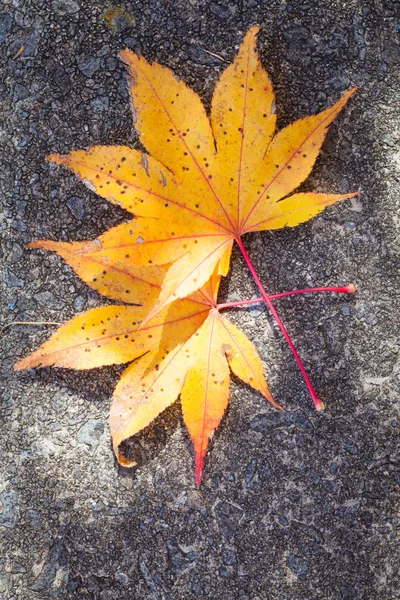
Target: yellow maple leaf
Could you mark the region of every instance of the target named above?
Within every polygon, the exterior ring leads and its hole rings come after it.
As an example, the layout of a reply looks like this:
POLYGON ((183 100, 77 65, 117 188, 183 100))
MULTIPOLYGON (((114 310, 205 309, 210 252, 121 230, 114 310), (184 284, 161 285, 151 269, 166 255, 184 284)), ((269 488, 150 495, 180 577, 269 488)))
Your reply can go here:
POLYGON ((133 214, 135 218, 107 231, 96 240, 70 243, 42 240, 28 246, 56 251, 87 284, 110 298, 143 306, 110 306, 89 311, 64 325, 41 348, 15 365, 17 369, 41 365, 87 368, 136 360, 125 372, 116 388, 110 421, 116 455, 122 461, 118 448, 123 440, 144 428, 181 393, 184 418, 193 440, 196 454, 196 482, 200 481, 208 440, 220 421, 227 404, 229 392, 229 367, 273 403, 252 343, 217 311, 216 297, 220 276, 228 273, 232 245, 236 241, 268 307, 276 319, 298 363, 317 409, 323 409, 289 335, 259 278, 242 243, 244 233, 295 226, 319 214, 326 207, 357 194, 291 193, 307 178, 318 155, 329 126, 356 90, 348 90, 336 104, 316 115, 300 119, 276 133, 275 101, 270 80, 260 63, 256 48, 257 27, 251 28, 247 34, 233 63, 223 72, 213 95, 210 120, 198 96, 168 69, 126 50, 120 54, 127 66, 136 121, 135 125, 148 154, 123 146, 95 146, 87 150, 76 150, 64 156, 53 154, 48 159, 71 169, 90 189, 133 214))

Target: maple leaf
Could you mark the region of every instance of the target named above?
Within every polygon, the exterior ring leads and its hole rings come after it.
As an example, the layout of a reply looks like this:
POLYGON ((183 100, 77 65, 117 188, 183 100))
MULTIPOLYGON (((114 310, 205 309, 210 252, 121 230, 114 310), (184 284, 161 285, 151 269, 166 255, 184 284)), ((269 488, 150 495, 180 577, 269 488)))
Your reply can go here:
MULTIPOLYGON (((64 156, 53 154, 48 159, 73 170, 90 189, 133 214, 135 218, 111 229, 94 241, 69 243, 44 240, 30 243, 29 247, 56 251, 88 285, 112 299, 142 306, 108 306, 89 311, 62 326, 41 348, 15 365, 17 369, 48 365, 80 369, 132 361, 117 386, 109 420, 116 454, 121 464, 131 464, 118 450, 123 440, 141 430, 181 394, 184 419, 192 438, 196 455, 196 481, 199 485, 208 441, 223 416, 229 397, 229 368, 278 407, 265 382, 261 362, 251 342, 218 312, 217 298, 220 276, 228 274, 232 242, 237 243, 268 307, 278 323, 296 359, 317 409, 324 408, 313 388, 295 348, 269 296, 264 289, 241 240, 245 233, 297 225, 319 214, 326 207, 357 194, 296 193, 289 195, 307 178, 318 155, 329 126, 356 90, 350 90, 333 106, 316 115, 300 119, 275 134, 275 108, 272 86, 257 56, 256 39, 259 28, 254 26, 247 34, 234 61, 221 76, 213 96, 210 121, 198 96, 167 69, 125 50, 120 54, 127 66, 138 133, 149 155, 125 146, 95 146, 87 150, 76 150, 64 156)), ((355 291, 350 285, 346 288, 321 288, 330 291, 355 291)), ((232 302, 219 307, 235 306, 232 302)))
POLYGON ((124 372, 115 390, 110 416, 110 426, 115 454, 122 465, 132 467, 135 463, 125 458, 119 449, 121 443, 147 426, 181 394, 184 420, 193 441, 196 456, 195 483, 200 484, 209 438, 218 426, 227 407, 229 395, 229 366, 236 375, 259 392, 276 407, 281 408, 271 396, 264 376, 261 360, 251 341, 219 312, 216 303, 220 277, 215 274, 203 288, 184 299, 177 300, 141 327, 150 306, 108 306, 96 308, 74 318, 62 326, 35 352, 15 365, 16 370, 49 365, 77 369, 87 369, 135 360, 124 372))

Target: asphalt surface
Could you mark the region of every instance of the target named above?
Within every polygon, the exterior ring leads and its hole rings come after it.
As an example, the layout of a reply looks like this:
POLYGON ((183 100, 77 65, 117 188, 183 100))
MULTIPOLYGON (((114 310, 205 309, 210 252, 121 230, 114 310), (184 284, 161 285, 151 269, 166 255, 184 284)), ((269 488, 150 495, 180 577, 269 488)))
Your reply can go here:
MULTIPOLYGON (((72 241, 92 238, 128 216, 97 197, 64 170, 45 163, 45 155, 98 144, 139 144, 132 123, 125 73, 117 53, 126 46, 169 67, 197 91, 208 106, 218 77, 250 26, 260 23, 259 50, 275 86, 279 127, 331 104, 349 87, 359 86, 359 92, 332 126, 321 155, 304 189, 344 193, 360 189, 360 197, 334 207, 298 228, 247 236, 246 246, 269 293, 310 286, 355 283, 358 291, 354 297, 321 296, 286 299, 277 304, 327 410, 316 414, 290 352, 263 307, 237 310, 230 315, 258 345, 274 396, 288 409, 280 414, 238 380, 233 382, 229 410, 211 445, 201 490, 194 488, 192 447, 177 403, 127 447, 141 463, 134 471, 116 466, 106 421, 112 392, 122 368, 116 367, 81 373, 49 368, 14 374, 12 365, 48 338, 53 326, 14 326, 1 334, 0 597, 9 600, 85 599, 352 600, 399 600, 399 337, 399 285, 396 279, 398 219, 398 132, 396 6, 392 0, 299 1, 148 0, 110 4, 94 0, 1 0, 0 13, 0 176, 2 211, 1 321, 63 321, 84 310, 108 302, 86 287, 57 256, 23 249, 27 242, 41 238, 72 241)), ((234 253, 232 273, 223 286, 222 295, 235 301, 257 292, 238 254, 234 253)))

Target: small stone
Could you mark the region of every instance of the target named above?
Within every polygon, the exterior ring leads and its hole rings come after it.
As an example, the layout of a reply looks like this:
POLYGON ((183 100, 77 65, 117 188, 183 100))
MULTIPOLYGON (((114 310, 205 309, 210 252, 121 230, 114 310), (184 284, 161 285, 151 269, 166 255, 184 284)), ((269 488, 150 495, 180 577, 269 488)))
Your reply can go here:
POLYGON ((18 216, 23 217, 25 216, 25 213, 28 202, 24 201, 20 200, 22 201, 17 201, 15 205, 18 216))
POLYGON ((90 447, 95 450, 99 445, 100 439, 104 432, 104 424, 101 420, 91 419, 80 428, 77 435, 78 443, 84 444, 90 447))
POLYGON ((123 572, 117 572, 115 578, 118 584, 122 586, 126 586, 129 580, 129 579, 127 574, 123 572))
POLYGON ((52 0, 52 7, 59 15, 73 14, 77 13, 80 9, 78 3, 73 0, 52 0))
POLYGON ((0 510, 0 527, 14 528, 17 522, 19 515, 19 511, 16 492, 12 490, 5 490, 0 496, 0 506, 3 510, 0 510))
POLYGON ((243 515, 243 511, 241 508, 227 502, 222 501, 217 504, 214 511, 218 526, 224 538, 228 540, 233 539, 239 527, 240 521, 243 515))
POLYGON ((12 585, 12 577, 11 573, 2 573, 0 576, 0 593, 8 593, 11 591, 12 585))
POLYGON ((104 97, 98 97, 92 100, 91 102, 91 106, 94 112, 102 112, 108 110, 109 105, 109 101, 108 97, 102 96, 104 97))
POLYGON ((360 600, 360 595, 353 585, 348 583, 345 583, 340 586, 340 596, 341 600, 360 600))
POLYGON ((1 13, 0 16, 0 42, 4 41, 10 32, 11 31, 12 23, 12 17, 10 14, 6 13, 1 13))
POLYGON ((74 301, 74 307, 75 311, 79 312, 83 311, 84 307, 85 307, 86 299, 82 296, 77 296, 74 301))
POLYGON ((128 37, 123 39, 123 47, 125 47, 131 49, 135 51, 135 50, 137 46, 137 38, 132 37, 128 37))
MULTIPOLYGON (((16 144, 16 145, 18 149, 26 147, 28 145, 31 138, 27 135, 26 134, 22 134, 18 140, 16 144)), ((22 231, 26 231, 26 223, 20 222, 20 230, 22 231)))
POLYGON ((228 549, 224 549, 222 552, 222 560, 225 565, 230 566, 234 565, 236 562, 236 553, 232 550, 228 549))
POLYGON ((385 63, 391 67, 393 67, 398 63, 399 51, 399 47, 394 40, 389 42, 388 42, 386 47, 382 53, 382 58, 385 63))
POLYGON ((16 277, 12 272, 7 269, 6 268, 3 279, 5 283, 8 287, 16 287, 20 288, 24 287, 24 281, 16 277))
POLYGON ((238 7, 233 3, 228 5, 219 1, 214 1, 210 3, 209 8, 212 14, 222 19, 226 19, 232 17, 236 12, 238 7))
POLYGON ((198 46, 190 46, 187 52, 190 60, 197 64, 211 66, 216 66, 221 64, 221 60, 209 54, 202 48, 198 46))
POLYGON ((343 445, 343 449, 347 452, 354 455, 357 454, 357 447, 355 443, 351 442, 347 442, 343 445))
POLYGON ((82 55, 77 56, 77 64, 78 68, 86 77, 91 78, 93 75, 100 67, 101 62, 99 58, 95 57, 88 56, 82 55))
POLYGON ((36 56, 41 36, 39 31, 34 30, 27 38, 24 43, 23 55, 25 58, 32 57, 36 56))
POLYGON ((86 212, 86 203, 84 199, 80 197, 74 196, 66 200, 66 204, 71 213, 78 221, 82 221, 84 219, 86 212))
POLYGON ((265 310, 265 304, 263 303, 257 303, 259 304, 249 305, 248 307, 248 311, 252 318, 258 318, 265 310))
POLYGON ((307 563, 300 557, 293 555, 289 555, 286 560, 286 563, 289 568, 300 580, 304 580, 308 574, 309 568, 307 563))
POLYGON ((53 75, 54 79, 54 82, 64 94, 70 91, 71 87, 71 80, 68 74, 62 67, 58 66, 55 70, 53 75))
POLYGON ((39 293, 34 296, 35 301, 43 307, 48 308, 52 310, 62 310, 64 307, 64 303, 60 300, 55 297, 52 293, 48 291, 44 291, 39 293))
POLYGON ((14 97, 14 101, 17 101, 25 99, 30 95, 29 91, 24 85, 20 84, 17 83, 14 88, 14 92, 13 97, 14 97))

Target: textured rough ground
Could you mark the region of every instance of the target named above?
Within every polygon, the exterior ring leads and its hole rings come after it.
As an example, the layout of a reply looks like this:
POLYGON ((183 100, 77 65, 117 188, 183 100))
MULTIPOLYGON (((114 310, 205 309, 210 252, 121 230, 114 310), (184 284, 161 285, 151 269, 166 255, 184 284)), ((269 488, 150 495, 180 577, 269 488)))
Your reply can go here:
MULTIPOLYGON (((399 341, 396 335, 399 311, 395 237, 398 226, 396 163, 396 34, 394 1, 224 0, 120 0, 120 14, 105 13, 112 5, 98 0, 2 0, 0 9, 1 199, 4 203, 2 249, 2 320, 62 320, 105 301, 89 289, 55 256, 23 250, 31 239, 84 240, 123 220, 126 216, 89 192, 64 171, 46 164, 45 155, 100 143, 138 143, 132 125, 124 71, 117 52, 126 46, 172 68, 208 102, 224 64, 206 50, 230 61, 243 34, 251 24, 261 23, 260 52, 276 88, 279 126, 333 103, 347 87, 358 85, 360 91, 334 125, 307 187, 341 193, 360 188, 361 197, 327 210, 322 216, 296 229, 248 237, 247 246, 270 293, 304 286, 355 283, 359 289, 355 298, 319 297, 281 301, 279 308, 328 410, 316 415, 288 349, 263 310, 237 310, 235 319, 256 342, 264 359, 273 393, 288 409, 280 415, 240 382, 234 382, 229 412, 213 441, 201 490, 194 489, 190 441, 183 427, 179 404, 160 418, 154 427, 129 445, 143 465, 135 471, 120 470, 113 459, 106 419, 119 368, 77 374, 51 368, 13 375, 12 364, 48 337, 50 327, 12 327, 1 336, 2 369, 0 517, 0 597, 11 600, 83 599, 354 600, 393 600, 399 598, 398 500, 399 496, 399 341)), ((252 295, 256 291, 237 254, 233 272, 223 290, 232 299, 252 295)))

